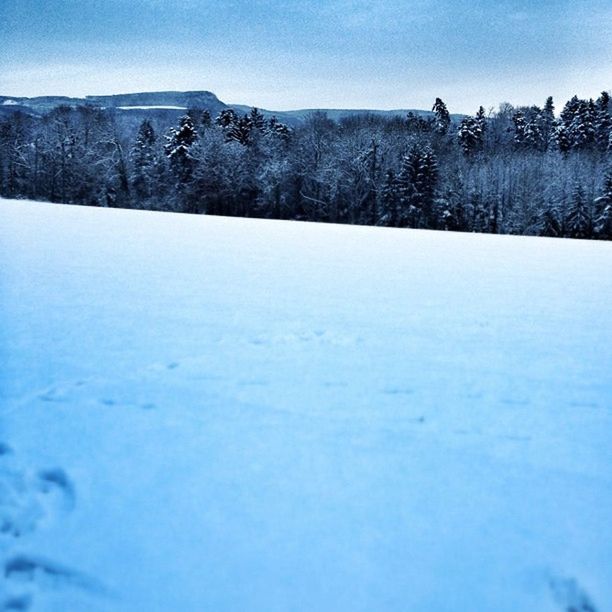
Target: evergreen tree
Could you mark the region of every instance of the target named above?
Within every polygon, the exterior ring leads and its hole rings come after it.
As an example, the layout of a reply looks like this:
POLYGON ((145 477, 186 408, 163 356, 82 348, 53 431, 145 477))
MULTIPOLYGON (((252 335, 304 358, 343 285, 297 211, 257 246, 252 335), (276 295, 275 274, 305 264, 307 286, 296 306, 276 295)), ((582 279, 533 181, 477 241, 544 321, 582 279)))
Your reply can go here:
POLYGON ((232 109, 223 109, 220 113, 215 120, 216 125, 220 126, 222 128, 227 128, 231 126, 236 121, 237 117, 236 112, 232 109))
POLYGON ((524 113, 521 111, 517 111, 512 118, 514 126, 514 143, 519 147, 526 146, 526 140, 527 122, 524 113))
POLYGON ((189 115, 185 115, 180 120, 178 129, 172 128, 166 138, 165 152, 171 168, 177 180, 177 188, 181 209, 186 212, 197 212, 194 200, 194 195, 189 186, 197 161, 195 154, 195 146, 198 136, 192 119, 189 115))
POLYGON ((562 217, 558 206, 554 203, 550 203, 549 205, 544 207, 539 216, 538 225, 539 235, 550 237, 563 237, 563 228, 562 217))
POLYGON ((418 196, 417 203, 421 211, 422 221, 425 227, 433 227, 433 206, 439 174, 438 162, 436 157, 431 148, 427 147, 421 153, 419 157, 419 172, 416 179, 415 186, 418 196))
POLYGON ((458 226, 454 211, 450 200, 443 198, 439 198, 434 201, 435 221, 434 228, 446 231, 454 231, 458 230, 458 226))
POLYGON ((555 131, 555 127, 556 123, 554 113, 554 102, 552 97, 548 97, 543 108, 537 118, 538 129, 541 136, 541 144, 543 150, 547 150, 554 143, 555 131))
POLYGON ((596 112, 595 105, 592 99, 588 101, 579 99, 575 95, 565 106, 560 116, 560 120, 566 131, 570 148, 575 149, 585 149, 591 147, 595 141, 595 128, 596 112))
POLYGON ((141 200, 151 197, 155 180, 155 174, 157 167, 156 140, 156 134, 149 120, 145 119, 140 125, 136 139, 130 155, 133 170, 132 175, 132 186, 137 197, 141 200))
POLYGON ((438 165, 436 157, 430 148, 425 148, 422 152, 415 146, 402 160, 400 171, 397 178, 397 184, 400 208, 400 223, 412 227, 431 227, 433 216, 433 204, 438 175, 438 165))
POLYGON ((288 142, 291 135, 291 129, 286 125, 278 121, 276 117, 272 116, 268 121, 267 125, 265 129, 265 133, 272 136, 277 138, 286 143, 288 142))
POLYGON ((523 145, 527 148, 533 150, 545 150, 545 141, 540 128, 539 122, 537 118, 525 124, 523 136, 523 145))
POLYGON ((193 147, 197 139, 198 135, 192 119, 189 115, 185 115, 180 120, 178 129, 172 128, 166 138, 165 152, 170 162, 172 168, 179 178, 180 182, 186 182, 191 174, 195 161, 193 154, 193 147))
POLYGON ((260 133, 264 133, 266 128, 266 121, 264 115, 255 107, 251 109, 251 110, 248 116, 249 117, 251 130, 255 130, 260 133))
POLYGON ((436 98, 434 105, 432 110, 434 114, 434 130, 441 135, 447 135, 451 122, 450 115, 445 103, 440 98, 436 98))
POLYGON ((466 117, 461 121, 458 132, 458 136, 459 142, 465 156, 467 157, 471 157, 476 153, 481 150, 483 143, 483 135, 478 121, 473 117, 466 117))
POLYGON ((486 132, 487 126, 487 119, 484 107, 480 106, 476 114, 475 118, 476 124, 480 133, 481 139, 483 139, 486 132))
POLYGON ((572 238, 580 238, 584 239, 592 237, 592 229, 591 216, 586 201, 584 191, 578 183, 574 190, 571 203, 565 221, 565 225, 568 236, 572 238))
POLYGON ((380 204, 379 218, 376 224, 387 226, 399 226, 399 206, 398 187, 395 175, 392 170, 388 170, 385 176, 379 200, 380 204))
POLYGON ((595 141, 599 150, 605 152, 608 148, 610 142, 612 138, 612 120, 610 114, 610 96, 605 90, 598 99, 596 105, 595 132, 595 141))
POLYGON ((419 173, 420 161, 420 156, 416 148, 413 148, 409 154, 405 155, 402 159, 396 182, 397 186, 399 210, 398 221, 399 226, 417 227, 420 220, 420 211, 417 203, 418 195, 415 185, 419 173))
POLYGON ((597 238, 608 240, 612 240, 612 169, 605 176, 602 195, 596 199, 594 203, 596 207, 597 214, 594 225, 594 233, 597 238))
POLYGON ((212 125, 212 119, 209 111, 208 110, 204 110, 201 115, 200 120, 200 124, 204 130, 205 129, 210 128, 212 125))
POLYGON ((253 123, 248 115, 244 115, 243 117, 237 119, 226 132, 226 139, 229 141, 234 141, 239 143, 244 146, 248 145, 252 141, 253 123))
POLYGON ((561 121, 557 123, 554 134, 554 139, 560 152, 566 155, 571 151, 572 145, 568 128, 564 125, 565 124, 561 121))
POLYGON ((476 191, 472 191, 469 195, 469 207, 470 217, 468 227, 470 231, 474 232, 485 233, 489 231, 489 211, 482 195, 476 191))

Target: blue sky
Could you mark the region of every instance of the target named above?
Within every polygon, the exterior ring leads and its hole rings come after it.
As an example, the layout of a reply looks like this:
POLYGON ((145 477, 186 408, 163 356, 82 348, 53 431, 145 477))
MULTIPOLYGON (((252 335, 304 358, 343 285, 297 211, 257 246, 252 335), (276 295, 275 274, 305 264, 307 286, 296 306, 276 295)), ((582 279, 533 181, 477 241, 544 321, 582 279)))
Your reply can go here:
POLYGON ((364 108, 429 108, 437 95, 446 100, 452 112, 473 112, 480 103, 490 108, 505 100, 516 104, 541 103, 547 95, 554 95, 559 104, 574 93, 589 97, 612 87, 612 52, 609 37, 612 30, 612 3, 608 0, 541 0, 537 2, 522 0, 406 0, 402 1, 320 0, 297 2, 273 0, 62 0, 0 0, 0 95, 78 95, 137 91, 210 89, 226 102, 247 103, 278 110, 309 107, 364 108))

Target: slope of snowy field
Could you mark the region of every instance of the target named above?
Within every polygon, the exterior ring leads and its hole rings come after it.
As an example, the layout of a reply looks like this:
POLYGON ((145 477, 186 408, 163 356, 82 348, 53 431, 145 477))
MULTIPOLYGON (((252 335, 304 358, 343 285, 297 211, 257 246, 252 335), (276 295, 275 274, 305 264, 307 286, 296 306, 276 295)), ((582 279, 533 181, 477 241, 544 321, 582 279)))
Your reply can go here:
POLYGON ((509 611, 612 611, 612 247, 610 243, 369 228, 100 209, 0 200, 0 573, 0 609, 65 612, 128 611, 509 611))
POLYGON ((152 105, 148 106, 117 106, 121 110, 187 110, 187 107, 177 106, 152 105))

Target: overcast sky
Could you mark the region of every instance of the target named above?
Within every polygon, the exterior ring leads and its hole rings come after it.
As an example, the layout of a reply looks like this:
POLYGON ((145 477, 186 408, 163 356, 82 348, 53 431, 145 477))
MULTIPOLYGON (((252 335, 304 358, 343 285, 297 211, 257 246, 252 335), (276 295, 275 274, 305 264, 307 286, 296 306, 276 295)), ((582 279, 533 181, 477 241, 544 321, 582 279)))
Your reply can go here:
POLYGON ((225 102, 250 104, 278 110, 312 107, 327 108, 430 108, 436 95, 444 98, 452 112, 474 112, 481 103, 487 108, 505 100, 517 104, 542 103, 547 95, 554 95, 559 105, 574 93, 588 98, 612 87, 612 2, 608 0, 391 0, 318 0, 298 2, 269 0, 0 0, 0 94, 29 96, 53 94, 76 95, 165 90, 211 90, 225 102))

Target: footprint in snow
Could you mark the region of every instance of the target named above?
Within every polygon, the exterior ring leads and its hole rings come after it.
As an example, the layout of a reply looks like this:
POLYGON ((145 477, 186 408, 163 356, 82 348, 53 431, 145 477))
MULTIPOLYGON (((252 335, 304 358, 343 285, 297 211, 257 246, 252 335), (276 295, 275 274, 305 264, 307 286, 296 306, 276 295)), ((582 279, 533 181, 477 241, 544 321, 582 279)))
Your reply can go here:
POLYGON ((23 594, 25 595, 11 596, 4 600, 0 609, 4 612, 16 612, 28 610, 32 607, 32 596, 29 594, 23 594))
POLYGON ((564 612, 597 612, 597 609, 586 592, 582 588, 575 579, 565 579, 554 577, 550 579, 549 584, 554 599, 564 612))
POLYGON ((18 592, 6 598, 0 610, 7 611, 29 610, 33 602, 33 593, 37 593, 37 597, 44 595, 44 591, 53 591, 67 589, 77 589, 98 597, 108 597, 112 595, 100 581, 82 572, 40 557, 23 554, 15 554, 3 563, 3 578, 9 589, 18 592))
POLYGON ((75 507, 76 499, 75 488, 71 480, 63 469, 57 468, 40 470, 37 475, 39 491, 45 495, 57 495, 65 509, 71 510, 75 507))
POLYGON ((90 591, 105 592, 104 587, 96 580, 83 573, 42 558, 21 554, 17 554, 8 559, 4 564, 3 574, 5 579, 22 583, 36 583, 42 586, 57 587, 69 586, 90 591))
POLYGON ((0 468, 0 537, 15 539, 20 538, 36 530, 41 525, 51 523, 74 508, 76 501, 75 487, 66 472, 60 468, 43 469, 34 474, 15 465, 0 468))

